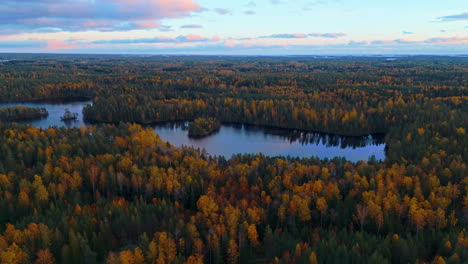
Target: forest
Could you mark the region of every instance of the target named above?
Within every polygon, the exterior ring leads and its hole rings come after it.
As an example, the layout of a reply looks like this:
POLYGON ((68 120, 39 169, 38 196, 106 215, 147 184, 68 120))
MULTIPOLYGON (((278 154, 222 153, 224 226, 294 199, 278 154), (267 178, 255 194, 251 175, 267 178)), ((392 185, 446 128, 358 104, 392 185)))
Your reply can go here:
POLYGON ((48 116, 48 113, 46 109, 42 108, 34 108, 22 106, 14 106, 10 107, 1 107, 0 110, 0 120, 3 121, 14 121, 27 120, 40 118, 48 116))
POLYGON ((202 137, 207 136, 215 132, 220 129, 221 123, 215 118, 204 118, 200 117, 189 123, 188 132, 189 137, 202 137))
POLYGON ((4 121, 0 123, 0 263, 109 263, 114 264, 179 263, 465 263, 468 259, 468 146, 466 136, 468 120, 468 57, 423 56, 405 57, 390 60, 380 57, 228 57, 182 56, 40 55, 0 54, 0 74, 0 102, 51 100, 67 98, 92 98, 92 104, 83 109, 84 118, 91 125, 78 128, 53 127, 46 129, 4 121), (281 157, 271 157, 260 155, 211 156, 202 150, 185 147, 178 148, 160 139, 148 125, 157 122, 194 120, 257 125, 356 136, 382 134, 386 144, 386 159, 351 162, 341 158, 332 159, 281 157))

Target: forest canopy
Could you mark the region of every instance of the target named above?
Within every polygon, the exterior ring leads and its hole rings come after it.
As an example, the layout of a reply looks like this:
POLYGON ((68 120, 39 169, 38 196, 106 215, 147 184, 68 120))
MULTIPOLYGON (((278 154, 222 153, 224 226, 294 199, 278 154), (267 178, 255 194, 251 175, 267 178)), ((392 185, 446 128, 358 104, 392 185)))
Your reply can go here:
POLYGON ((468 59, 461 57, 401 57, 391 61, 378 57, 347 58, 277 57, 195 57, 56 55, 5 55, 0 57, 9 61, 0 63, 0 102, 51 99, 73 97, 90 97, 94 103, 84 108, 84 118, 94 124, 86 127, 41 129, 9 122, 0 123, 0 249, 0 263, 312 263, 403 263, 465 263, 468 258, 468 185, 466 132, 468 121, 468 59), (210 156, 203 151, 185 147, 177 148, 162 140, 146 124, 165 121, 208 120, 215 117, 220 122, 251 124, 351 135, 385 134, 386 159, 352 162, 342 159, 268 157, 261 155, 237 155, 231 158, 210 156))
POLYGON ((215 118, 204 118, 200 117, 189 123, 188 131, 188 135, 191 137, 202 137, 207 136, 220 129, 221 125, 220 121, 215 118))
POLYGON ((15 121, 28 120, 42 118, 48 116, 48 111, 44 108, 30 107, 22 106, 18 105, 20 106, 2 107, 0 109, 0 121, 15 121))

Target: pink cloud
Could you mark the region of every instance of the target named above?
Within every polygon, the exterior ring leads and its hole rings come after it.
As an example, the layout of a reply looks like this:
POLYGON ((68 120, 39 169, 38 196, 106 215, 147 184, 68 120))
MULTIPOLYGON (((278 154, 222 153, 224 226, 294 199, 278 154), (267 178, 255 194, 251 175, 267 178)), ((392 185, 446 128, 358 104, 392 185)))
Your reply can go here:
POLYGON ((15 36, 13 35, 0 35, 0 40, 2 40, 10 38, 11 36, 15 36))
POLYGON ((228 40, 224 42, 224 45, 228 47, 232 47, 231 48, 237 45, 231 40, 228 40))
POLYGON ((216 42, 216 41, 220 41, 220 37, 216 35, 214 36, 213 36, 212 40, 216 42))
POLYGON ((414 41, 409 39, 401 38, 397 39, 394 41, 394 42, 402 44, 411 43, 415 42, 414 41))
POLYGON ((193 34, 190 34, 185 37, 185 38, 190 41, 193 41, 204 40, 204 38, 202 36, 193 34))
POLYGON ((305 34, 301 33, 294 33, 294 37, 297 38, 304 38, 307 36, 305 34))
POLYGON ((153 6, 159 11, 162 16, 167 17, 173 17, 171 18, 185 16, 192 12, 201 10, 201 6, 192 0, 152 0, 153 6))
POLYGON ((136 23, 136 27, 140 29, 149 28, 154 28, 160 26, 161 24, 157 22, 142 22, 140 23, 136 23))
POLYGON ((102 31, 125 31, 142 28, 149 28, 156 27, 159 21, 166 19, 187 17, 191 15, 195 12, 199 12, 204 10, 197 2, 197 0, 59 0, 26 0, 22 1, 14 0, 0 0, 0 10, 4 11, 9 14, 5 16, 0 16, 0 31, 6 32, 11 31, 13 27, 15 32, 34 32, 39 29, 61 31, 68 31, 73 32, 93 30, 102 31), (147 22, 152 20, 152 24, 147 22))
POLYGON ((46 48, 50 50, 56 50, 71 49, 76 48, 76 45, 70 44, 64 41, 60 40, 52 40, 47 43, 47 47, 46 48))
POLYGON ((82 25, 87 28, 106 27, 112 25, 112 23, 107 21, 89 21, 82 24, 82 25))

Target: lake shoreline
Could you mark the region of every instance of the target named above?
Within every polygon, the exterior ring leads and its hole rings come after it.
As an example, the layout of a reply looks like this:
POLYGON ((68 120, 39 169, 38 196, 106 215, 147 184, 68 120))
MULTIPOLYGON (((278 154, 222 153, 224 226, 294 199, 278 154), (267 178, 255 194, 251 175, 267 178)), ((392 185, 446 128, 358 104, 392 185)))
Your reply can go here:
POLYGON ((32 103, 47 103, 54 104, 82 102, 91 101, 93 97, 91 96, 64 96, 62 97, 41 98, 28 99, 26 100, 16 100, 4 101, 0 100, 0 103, 5 104, 14 104, 19 103, 17 104, 32 103))
MULTIPOLYGON (((261 153, 267 156, 309 157, 314 156, 322 158, 344 157, 349 161, 367 160, 372 156, 384 161, 386 150, 385 134, 343 135, 326 132, 255 124, 230 122, 221 122, 223 127, 217 131, 201 138, 188 136, 187 122, 191 120, 173 120, 141 123, 135 122, 125 122, 129 124, 139 124, 155 132, 161 139, 179 147, 184 145, 195 148, 206 149, 209 154, 215 156, 224 156, 228 158, 236 154, 250 154, 261 153)), ((50 127, 60 127, 77 128, 82 125, 87 126, 111 124, 118 124, 122 122, 90 122, 82 116, 77 120, 68 123, 59 120, 66 108, 73 112, 81 112, 87 103, 91 105, 92 101, 75 101, 59 104, 65 99, 71 100, 70 97, 53 98, 54 103, 39 103, 39 100, 29 101, 26 105, 37 107, 36 104, 49 110, 51 116, 47 118, 30 122, 25 121, 20 123, 32 125, 42 129, 50 127)), ((10 104, 23 104, 18 101, 10 104)), ((88 97, 79 97, 84 100, 88 97)))
MULTIPOLYGON (((221 120, 221 125, 242 126, 248 126, 261 128, 266 129, 274 129, 292 132, 314 133, 318 133, 330 135, 334 136, 349 137, 354 137, 356 138, 370 136, 376 136, 380 138, 385 138, 386 133, 382 132, 373 133, 357 134, 347 134, 335 133, 328 131, 324 131, 308 129, 303 129, 291 127, 284 127, 272 125, 267 125, 250 123, 234 122, 222 122, 221 120)), ((120 123, 128 123, 137 124, 145 126, 155 126, 168 124, 173 123, 184 123, 193 121, 195 119, 180 119, 182 120, 158 121, 147 122, 127 121, 112 122, 104 121, 86 120, 84 121, 90 124, 112 124, 117 125, 120 123)))

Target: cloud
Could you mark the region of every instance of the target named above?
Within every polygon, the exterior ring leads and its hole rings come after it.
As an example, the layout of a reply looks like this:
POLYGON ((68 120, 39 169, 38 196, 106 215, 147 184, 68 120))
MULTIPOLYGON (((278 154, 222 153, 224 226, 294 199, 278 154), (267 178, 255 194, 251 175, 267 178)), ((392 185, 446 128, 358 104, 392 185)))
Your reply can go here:
POLYGON ((293 39, 302 38, 313 37, 332 38, 338 38, 344 36, 346 36, 346 34, 342 33, 312 33, 308 34, 300 33, 295 33, 291 34, 275 34, 264 36, 258 37, 261 38, 278 38, 293 39))
POLYGON ((255 15, 256 13, 256 12, 252 10, 248 10, 244 12, 244 14, 249 15, 255 15))
POLYGON ((300 33, 295 33, 291 34, 274 34, 265 36, 261 36, 258 38, 283 38, 287 39, 302 38, 306 38, 307 36, 306 34, 300 33))
POLYGON ((468 37, 462 38, 456 37, 444 38, 438 37, 440 38, 430 38, 424 41, 425 43, 434 44, 449 44, 464 43, 468 44, 468 37))
POLYGON ((122 39, 102 40, 98 40, 90 42, 89 44, 138 44, 159 43, 172 43, 177 41, 175 39, 160 37, 155 37, 153 38, 148 38, 128 39, 122 39))
POLYGON ((252 38, 243 40, 235 39, 222 39, 218 36, 209 37, 192 34, 175 37, 165 37, 161 36, 149 38, 96 40, 98 41, 67 39, 63 40, 51 39, 38 40, 34 39, 20 40, 0 39, 0 51, 6 52, 17 51, 23 52, 90 53, 103 54, 103 53, 122 54, 214 54, 218 55, 223 54, 280 55, 290 54, 292 55, 335 54, 422 54, 461 54, 466 53, 466 45, 468 38, 459 37, 443 38, 430 38, 424 40, 404 39, 364 41, 355 40, 347 41, 337 40, 332 43, 324 43, 311 38, 285 39, 272 39, 252 38))
POLYGON ((416 41, 407 39, 399 38, 401 39, 387 40, 374 40, 369 43, 372 45, 389 45, 406 44, 412 44, 423 43, 420 41, 416 41))
MULTIPOLYGON (((463 43, 468 43, 468 38, 460 38, 456 37, 450 38, 435 38, 424 40, 416 40, 400 38, 400 39, 387 40, 359 41, 353 40, 346 42, 340 42, 332 44, 324 44, 320 42, 313 42, 309 40, 305 41, 301 40, 285 43, 282 39, 262 41, 260 37, 242 41, 238 39, 231 39, 227 40, 223 43, 224 47, 234 50, 248 50, 262 52, 259 54, 264 54, 270 52, 276 52, 277 54, 292 53, 297 52, 297 54, 315 54, 313 51, 327 50, 331 54, 341 53, 354 54, 354 52, 366 54, 374 53, 379 54, 401 54, 405 53, 410 54, 445 54, 458 53, 467 49, 462 45, 456 45, 463 43)), ((295 38, 293 34, 285 35, 286 38, 295 38)))
POLYGON ((333 38, 337 38, 342 37, 347 35, 343 33, 325 33, 321 34, 313 33, 314 34, 309 34, 309 36, 316 37, 333 38))
POLYGON ((194 34, 190 34, 186 36, 180 36, 176 38, 182 42, 186 42, 199 41, 204 41, 209 39, 207 39, 202 37, 202 36, 194 34))
POLYGON ((371 41, 371 44, 376 45, 386 45, 395 44, 395 41, 393 40, 375 40, 371 41))
POLYGON ((135 23, 135 27, 139 29, 152 28, 159 27, 161 24, 158 22, 143 22, 139 23, 135 23))
POLYGON ((216 12, 221 15, 225 15, 230 13, 232 12, 228 9, 222 8, 216 8, 215 11, 216 12))
POLYGON ((184 43, 207 42, 215 42, 220 41, 220 36, 214 36, 211 38, 203 37, 199 35, 193 34, 187 35, 181 35, 177 37, 173 38, 169 37, 158 37, 148 38, 126 39, 120 39, 102 40, 98 40, 87 43, 82 44, 96 44, 100 45, 111 44, 111 45, 116 44, 147 44, 168 43, 172 43, 177 44, 184 43))
POLYGON ((68 43, 64 41, 58 40, 52 40, 47 43, 47 49, 51 50, 55 50, 72 49, 77 47, 77 46, 73 44, 68 43))
POLYGON ((394 40, 394 43, 403 44, 407 44, 414 43, 414 41, 402 38, 394 40))
POLYGON ((468 12, 464 12, 464 13, 452 15, 439 17, 438 20, 439 21, 445 22, 446 21, 451 21, 464 20, 468 20, 468 12))
POLYGON ((375 45, 387 45, 408 44, 416 45, 431 44, 464 44, 468 43, 468 37, 463 38, 457 37, 432 37, 434 38, 429 38, 425 40, 415 40, 405 39, 399 38, 401 39, 387 40, 374 40, 370 42, 370 44, 375 45))
POLYGON ((59 31, 85 31, 89 30, 106 31, 121 31, 148 28, 154 28, 160 26, 159 20, 173 18, 180 18, 189 16, 196 12, 202 11, 202 7, 194 0, 78 0, 1 0, 0 5, 0 34, 10 31, 23 32, 39 32, 45 29, 59 31))
POLYGON ((415 34, 413 32, 405 31, 401 32, 406 35, 408 35, 415 34))
POLYGON ((158 30, 164 32, 166 32, 173 31, 171 27, 172 26, 162 25, 158 27, 158 30))
POLYGON ((349 41, 347 44, 347 45, 352 46, 361 46, 369 44, 365 41, 349 41))
POLYGON ((203 26, 201 25, 193 24, 189 24, 187 25, 183 25, 179 28, 187 28, 192 29, 203 28, 203 26))

